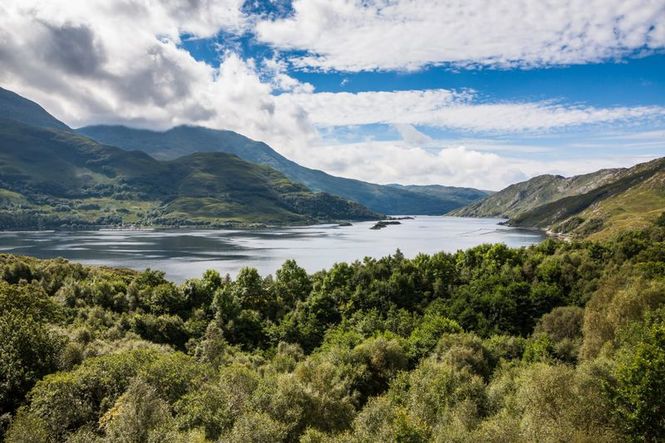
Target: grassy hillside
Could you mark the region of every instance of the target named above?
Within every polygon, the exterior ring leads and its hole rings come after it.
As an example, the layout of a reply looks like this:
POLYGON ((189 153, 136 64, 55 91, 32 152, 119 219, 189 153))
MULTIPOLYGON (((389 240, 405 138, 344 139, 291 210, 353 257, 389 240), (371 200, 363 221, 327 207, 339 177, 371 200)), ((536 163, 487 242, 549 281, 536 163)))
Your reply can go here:
MULTIPOLYGON (((665 208, 665 171, 661 170, 643 182, 615 196, 610 197, 597 204, 592 205, 579 214, 580 219, 587 221, 587 226, 583 223, 578 230, 593 224, 593 220, 603 220, 603 229, 590 235, 590 238, 602 238, 615 235, 624 230, 644 228, 657 219, 665 208)), ((554 228, 563 230, 564 226, 558 227, 554 228)))
POLYGON ((406 187, 374 184, 351 179, 336 177, 320 171, 303 167, 279 154, 265 143, 255 141, 234 132, 214 130, 200 127, 182 126, 163 132, 133 129, 120 126, 89 126, 77 131, 103 143, 131 150, 142 150, 159 159, 171 159, 197 152, 224 152, 234 154, 245 160, 258 164, 268 165, 280 171, 293 181, 303 184, 312 190, 325 192, 357 202, 375 211, 388 214, 420 214, 439 215, 486 196, 485 192, 474 189, 439 186, 421 187, 406 187))
POLYGON ((583 194, 614 180, 621 176, 623 169, 607 169, 588 174, 568 178, 552 175, 541 175, 526 181, 514 184, 481 200, 451 212, 450 215, 470 217, 496 217, 513 218, 542 205, 567 197, 583 194))
POLYGON ((621 171, 616 180, 580 195, 566 197, 522 213, 510 220, 510 225, 546 228, 554 232, 582 236, 605 237, 621 230, 648 226, 665 208, 665 157, 639 165, 621 171))
POLYGON ((545 175, 512 185, 478 202, 451 212, 450 215, 480 217, 504 217, 509 219, 508 225, 544 229, 556 233, 580 237, 605 238, 622 230, 639 228, 649 225, 665 208, 665 157, 628 168, 601 170, 594 173, 566 178, 559 176, 545 175))
POLYGON ((129 223, 143 225, 222 225, 230 223, 304 223, 326 220, 372 219, 380 216, 360 205, 327 195, 312 192, 269 167, 255 165, 228 154, 218 153, 195 154, 166 162, 156 160, 145 153, 104 146, 88 138, 69 131, 41 128, 0 118, 0 229, 28 228, 73 227, 129 223))
POLYGON ((58 120, 52 116, 39 105, 36 103, 24 98, 13 92, 0 87, 0 118, 10 118, 16 121, 35 126, 47 128, 51 128, 63 130, 69 130, 68 126, 58 120))

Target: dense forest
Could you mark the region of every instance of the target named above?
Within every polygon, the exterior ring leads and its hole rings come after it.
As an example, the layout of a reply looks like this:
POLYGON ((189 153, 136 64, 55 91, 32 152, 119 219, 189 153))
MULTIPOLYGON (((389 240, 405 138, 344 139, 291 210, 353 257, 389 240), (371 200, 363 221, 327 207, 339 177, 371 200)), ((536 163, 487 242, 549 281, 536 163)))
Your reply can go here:
POLYGON ((420 441, 475 442, 663 441, 665 433, 665 213, 651 228, 623 233, 603 242, 547 240, 529 248, 512 249, 500 244, 480 246, 464 251, 406 258, 398 251, 392 256, 336 265, 310 276, 293 261, 287 261, 274 276, 262 277, 253 269, 243 269, 234 280, 213 270, 177 286, 153 269, 140 272, 5 255, 0 255, 0 426, 7 442, 317 442, 420 441))

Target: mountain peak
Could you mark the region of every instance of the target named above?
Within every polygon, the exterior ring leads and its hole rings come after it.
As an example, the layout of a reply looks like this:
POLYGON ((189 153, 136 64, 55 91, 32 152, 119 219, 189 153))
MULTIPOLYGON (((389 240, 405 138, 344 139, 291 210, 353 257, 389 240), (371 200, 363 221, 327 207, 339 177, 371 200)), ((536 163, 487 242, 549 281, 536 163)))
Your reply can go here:
POLYGON ((454 208, 462 206, 485 196, 486 192, 468 188, 459 188, 444 186, 415 186, 381 185, 333 176, 320 171, 304 167, 286 158, 263 142, 253 140, 245 136, 229 130, 217 130, 198 126, 182 125, 163 132, 108 126, 93 126, 77 129, 78 132, 105 144, 119 147, 130 150, 141 150, 158 159, 169 160, 186 156, 196 152, 223 152, 236 155, 246 161, 271 167, 283 173, 292 181, 303 184, 314 191, 325 192, 360 203, 376 212, 394 214, 442 214, 454 208))
POLYGON ((30 125, 44 128, 64 130, 71 130, 68 126, 51 115, 40 105, 9 90, 0 87, 0 118, 11 120, 30 125))

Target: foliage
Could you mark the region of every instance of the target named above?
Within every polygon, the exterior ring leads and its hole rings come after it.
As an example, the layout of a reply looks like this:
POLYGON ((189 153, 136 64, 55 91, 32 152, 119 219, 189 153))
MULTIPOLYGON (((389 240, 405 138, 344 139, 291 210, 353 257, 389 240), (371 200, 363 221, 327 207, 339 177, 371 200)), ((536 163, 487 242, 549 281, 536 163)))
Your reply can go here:
POLYGON ((139 272, 82 266, 64 261, 0 255, 0 366, 3 434, 8 442, 209 441, 365 442, 378 440, 415 442, 434 441, 658 441, 664 438, 665 352, 665 228, 657 225, 645 230, 625 233, 603 243, 548 240, 529 248, 511 249, 501 245, 485 245, 452 254, 421 255, 409 260, 399 252, 387 257, 339 264, 311 276, 290 260, 271 278, 245 268, 233 279, 213 271, 175 286, 156 270, 139 272))
POLYGON ((657 441, 665 437, 665 406, 662 401, 665 396, 665 323, 660 319, 650 324, 635 325, 632 334, 637 336, 637 340, 628 340, 628 345, 621 350, 617 360, 617 365, 614 371, 615 382, 608 387, 614 406, 614 410, 628 435, 639 436, 647 441, 657 441))

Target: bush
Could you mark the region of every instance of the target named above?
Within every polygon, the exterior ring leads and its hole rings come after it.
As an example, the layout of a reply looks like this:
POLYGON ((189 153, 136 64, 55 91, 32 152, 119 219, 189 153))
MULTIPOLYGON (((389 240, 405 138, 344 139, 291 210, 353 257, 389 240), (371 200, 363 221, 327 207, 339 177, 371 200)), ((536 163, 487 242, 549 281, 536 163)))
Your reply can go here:
POLYGON ((616 380, 615 384, 607 386, 618 421, 628 435, 636 441, 658 441, 665 437, 665 405, 662 400, 665 396, 665 323, 657 322, 651 325, 639 326, 636 335, 640 339, 636 342, 629 342, 620 352, 614 374, 616 380))
POLYGON ((139 378, 135 378, 129 385, 126 392, 117 399, 115 403, 100 419, 100 426, 110 441, 117 441, 137 443, 163 440, 158 436, 167 434, 173 426, 173 422, 168 404, 157 394, 157 390, 152 386, 139 378))
POLYGON ((286 436, 285 426, 277 421, 270 418, 267 414, 257 413, 250 413, 239 418, 229 435, 225 440, 234 443, 273 443, 283 441, 286 436))
POLYGON ((442 335, 448 333, 457 333, 462 332, 461 327, 454 321, 440 315, 434 314, 426 314, 420 323, 411 334, 408 340, 411 351, 412 359, 418 360, 432 352, 442 335))

